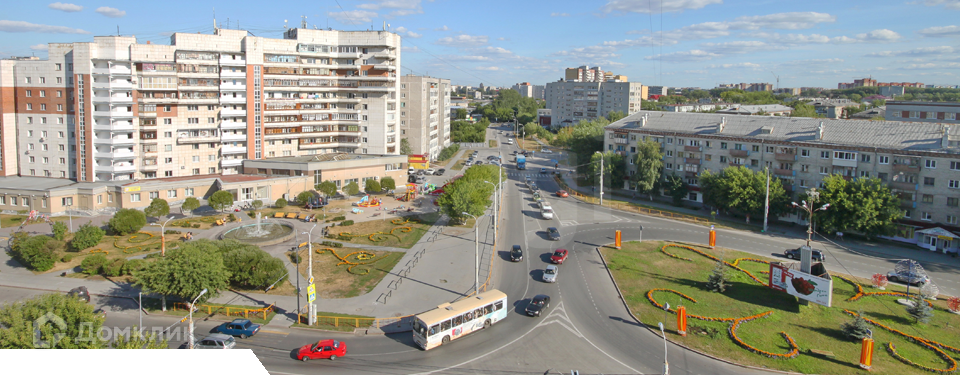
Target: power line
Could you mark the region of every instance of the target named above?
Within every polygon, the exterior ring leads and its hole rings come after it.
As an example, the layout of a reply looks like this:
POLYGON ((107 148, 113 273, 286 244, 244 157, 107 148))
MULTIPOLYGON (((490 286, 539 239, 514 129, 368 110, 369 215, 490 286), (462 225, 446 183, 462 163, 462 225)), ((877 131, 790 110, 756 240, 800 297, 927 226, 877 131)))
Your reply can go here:
MULTIPOLYGON (((431 56, 452 67, 477 79, 481 82, 484 82, 484 78, 482 78, 447 61, 433 54, 419 46, 414 43, 406 41, 411 44, 415 47, 431 56)), ((501 83, 503 82, 499 82, 492 80, 487 80, 487 82, 495 83, 502 87, 507 87, 501 83)))

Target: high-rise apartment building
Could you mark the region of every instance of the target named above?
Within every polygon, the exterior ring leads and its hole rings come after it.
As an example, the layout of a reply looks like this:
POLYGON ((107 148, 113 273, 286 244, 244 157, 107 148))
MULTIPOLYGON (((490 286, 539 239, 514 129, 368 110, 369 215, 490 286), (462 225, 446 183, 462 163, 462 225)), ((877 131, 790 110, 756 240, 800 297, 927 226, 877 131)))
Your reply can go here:
POLYGON ((412 154, 426 155, 432 160, 438 156, 442 148, 447 147, 451 144, 450 114, 450 80, 422 76, 406 75, 401 77, 400 120, 401 138, 406 139, 410 145, 412 154))
POLYGON ((546 107, 551 110, 551 126, 569 126, 581 120, 590 120, 598 117, 602 117, 613 111, 618 111, 628 115, 640 111, 643 90, 641 83, 629 82, 581 82, 559 81, 546 84, 546 107))
POLYGON ((581 66, 577 68, 569 68, 565 69, 564 81, 583 82, 600 82, 604 80, 604 71, 599 67, 595 67, 591 68, 587 66, 581 66))
POLYGON ((528 82, 523 82, 514 85, 512 89, 520 93, 521 97, 529 97, 544 100, 545 87, 542 85, 533 85, 528 82))
POLYGON ((383 154, 399 153, 397 97, 401 37, 387 31, 286 30, 283 40, 253 36, 242 30, 217 29, 211 34, 174 33, 170 45, 139 44, 134 37, 113 36, 95 37, 93 43, 50 43, 48 60, 18 59, 0 61, 0 175, 42 176, 90 181, 102 181, 238 173, 242 160, 336 152, 383 154))

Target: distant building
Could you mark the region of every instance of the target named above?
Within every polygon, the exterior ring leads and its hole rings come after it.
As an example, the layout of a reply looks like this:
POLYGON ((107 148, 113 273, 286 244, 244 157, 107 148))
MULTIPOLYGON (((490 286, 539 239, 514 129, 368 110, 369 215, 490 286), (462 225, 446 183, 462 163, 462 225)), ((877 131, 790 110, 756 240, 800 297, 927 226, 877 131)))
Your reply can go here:
POLYGON ((960 123, 960 103, 952 102, 924 102, 902 101, 886 101, 886 120, 909 122, 921 122, 951 124, 955 124, 960 123))
POLYGON ((665 86, 645 86, 647 89, 647 95, 642 99, 649 99, 653 95, 664 96, 668 94, 669 87, 665 86))
POLYGON ((581 66, 577 68, 569 68, 565 69, 565 73, 564 80, 570 82, 602 82, 604 79, 604 71, 599 67, 590 68, 586 66, 581 66))
POLYGON ((860 103, 847 99, 828 99, 815 101, 808 103, 813 106, 817 114, 832 119, 840 119, 843 115, 843 109, 847 107, 859 107, 860 103))
POLYGON ((537 123, 542 127, 549 128, 552 126, 551 109, 537 109, 537 123))
POLYGON ((748 92, 773 91, 773 85, 769 83, 735 83, 733 84, 722 84, 718 85, 718 88, 725 89, 738 89, 743 90, 748 92))
POLYGON ((474 99, 483 99, 483 95, 482 91, 474 91, 472 96, 473 96, 474 99))
POLYGON ((608 72, 604 72, 603 82, 604 81, 626 82, 628 82, 628 76, 616 74, 612 73, 614 72, 606 71, 608 72))
POLYGON ((431 159, 435 159, 442 148, 449 146, 451 142, 450 116, 444 115, 450 112, 450 80, 423 76, 406 75, 401 77, 400 114, 400 137, 408 140, 413 154, 426 155, 431 159))
POLYGON ((850 119, 866 119, 868 120, 878 118, 884 119, 886 116, 886 106, 881 106, 879 107, 871 108, 861 112, 859 112, 850 116, 850 119))
POLYGON ((784 94, 796 96, 800 95, 801 91, 801 88, 779 88, 773 91, 776 94, 784 94))
POLYGON ((590 120, 605 116, 612 111, 619 111, 628 115, 639 111, 641 107, 642 84, 638 83, 624 82, 579 82, 559 81, 546 84, 546 100, 547 108, 551 110, 551 118, 552 126, 567 126, 582 120, 590 120))
POLYGON ((871 78, 855 79, 853 83, 838 83, 838 89, 847 89, 859 87, 886 87, 890 86, 899 87, 925 88, 927 84, 916 82, 912 83, 906 82, 877 82, 877 80, 871 78))
POLYGON ((884 96, 894 98, 892 97, 901 96, 905 94, 905 87, 901 86, 885 86, 880 88, 879 94, 884 96))
POLYGON ((786 106, 779 104, 769 104, 765 105, 739 105, 731 106, 728 108, 719 110, 715 113, 721 114, 744 115, 756 115, 779 116, 788 116, 792 113, 793 109, 792 107, 786 106))
POLYGON ((700 103, 687 103, 683 104, 669 104, 660 106, 664 111, 671 112, 704 112, 729 108, 732 104, 722 104, 700 103))
POLYGON ((522 97, 529 97, 542 100, 544 99, 545 86, 541 85, 533 85, 528 82, 524 82, 513 85, 512 89, 519 92, 522 97))

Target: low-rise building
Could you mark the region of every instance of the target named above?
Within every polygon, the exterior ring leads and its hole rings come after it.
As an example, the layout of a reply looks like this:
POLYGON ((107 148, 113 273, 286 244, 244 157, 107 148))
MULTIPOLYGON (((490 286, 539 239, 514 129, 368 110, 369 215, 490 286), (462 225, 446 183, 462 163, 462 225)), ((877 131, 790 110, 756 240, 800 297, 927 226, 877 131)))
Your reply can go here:
POLYGON ((960 103, 950 102, 926 102, 904 101, 887 101, 886 104, 887 109, 885 119, 892 121, 937 123, 954 124, 960 123, 960 103))
POLYGON ((823 100, 818 100, 808 103, 813 106, 817 114, 826 118, 833 119, 838 119, 843 118, 844 108, 851 107, 859 107, 860 103, 847 99, 827 99, 823 100))
POLYGON ((719 114, 744 115, 757 115, 780 116, 788 116, 793 112, 793 108, 779 104, 767 104, 765 105, 738 105, 730 106, 727 108, 715 111, 719 114))
POLYGON ((408 155, 380 155, 339 153, 308 156, 274 158, 261 160, 245 160, 243 166, 244 175, 252 175, 265 177, 284 176, 301 176, 306 178, 304 188, 296 191, 312 190, 315 185, 325 181, 333 181, 339 189, 354 181, 363 189, 367 179, 380 180, 384 177, 392 177, 399 186, 405 182, 406 171, 408 159, 408 155))

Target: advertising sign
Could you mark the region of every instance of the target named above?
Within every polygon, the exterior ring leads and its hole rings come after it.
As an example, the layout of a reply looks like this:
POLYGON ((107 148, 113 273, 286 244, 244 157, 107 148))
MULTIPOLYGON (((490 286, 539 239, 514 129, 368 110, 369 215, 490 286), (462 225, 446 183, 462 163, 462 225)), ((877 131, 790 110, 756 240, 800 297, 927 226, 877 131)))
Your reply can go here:
POLYGON ((315 284, 310 284, 307 288, 307 295, 308 303, 311 303, 315 301, 316 297, 316 289, 315 284))
POLYGON ((425 169, 429 168, 429 161, 426 155, 408 155, 408 163, 410 167, 417 169, 425 169))
POLYGON ((770 263, 770 273, 769 286, 773 289, 786 292, 789 294, 808 301, 829 307, 831 307, 832 297, 832 280, 830 279, 819 277, 797 270, 789 269, 783 265, 770 263))

